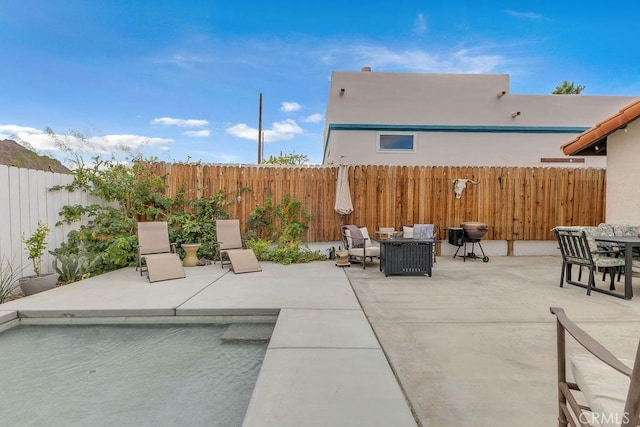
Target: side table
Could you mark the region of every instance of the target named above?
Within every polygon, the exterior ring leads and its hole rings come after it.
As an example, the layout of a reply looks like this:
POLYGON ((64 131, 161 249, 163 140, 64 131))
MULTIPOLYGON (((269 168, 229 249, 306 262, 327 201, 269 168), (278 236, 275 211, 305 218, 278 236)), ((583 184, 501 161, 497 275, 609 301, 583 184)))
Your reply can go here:
POLYGON ((185 251, 186 255, 183 261, 183 267, 190 267, 197 266, 198 262, 197 251, 200 248, 201 244, 197 243, 192 243, 190 244, 182 244, 181 246, 185 251))

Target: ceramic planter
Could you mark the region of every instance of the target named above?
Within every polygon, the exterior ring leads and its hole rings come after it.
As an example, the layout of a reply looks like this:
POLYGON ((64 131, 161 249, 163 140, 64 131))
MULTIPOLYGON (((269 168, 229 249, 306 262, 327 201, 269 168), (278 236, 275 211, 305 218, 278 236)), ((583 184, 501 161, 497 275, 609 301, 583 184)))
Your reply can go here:
POLYGON ((48 290, 52 289, 56 286, 58 275, 53 273, 48 274, 44 274, 39 276, 29 276, 21 278, 19 280, 20 287, 23 293, 27 296, 31 295, 48 290))

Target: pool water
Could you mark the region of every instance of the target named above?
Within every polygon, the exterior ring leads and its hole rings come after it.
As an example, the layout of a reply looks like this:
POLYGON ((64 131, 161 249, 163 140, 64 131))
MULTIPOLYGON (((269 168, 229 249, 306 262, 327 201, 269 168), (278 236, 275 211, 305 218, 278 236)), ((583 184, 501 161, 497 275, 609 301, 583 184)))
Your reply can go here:
POLYGON ((268 345, 267 341, 229 341, 221 339, 228 325, 182 325, 143 325, 17 326, 0 334, 0 418, 2 425, 35 426, 241 426, 268 345))

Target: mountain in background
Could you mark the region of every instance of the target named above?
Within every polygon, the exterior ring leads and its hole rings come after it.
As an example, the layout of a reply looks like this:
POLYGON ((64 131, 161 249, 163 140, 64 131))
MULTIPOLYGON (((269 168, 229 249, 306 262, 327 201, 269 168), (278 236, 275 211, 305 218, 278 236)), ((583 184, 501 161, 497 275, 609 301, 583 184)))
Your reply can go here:
POLYGON ((0 164, 14 167, 60 173, 69 174, 70 170, 57 160, 47 156, 42 156, 24 147, 13 140, 6 139, 0 141, 0 164))

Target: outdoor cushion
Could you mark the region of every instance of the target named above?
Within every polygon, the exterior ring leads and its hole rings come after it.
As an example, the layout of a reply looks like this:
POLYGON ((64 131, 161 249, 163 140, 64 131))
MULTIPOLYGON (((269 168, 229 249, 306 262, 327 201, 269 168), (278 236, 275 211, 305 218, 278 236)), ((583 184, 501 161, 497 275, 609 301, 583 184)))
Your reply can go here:
POLYGON ((413 229, 413 237, 420 240, 431 239, 435 237, 435 224, 414 224, 413 229))
MULTIPOLYGON (((585 354, 577 354, 569 357, 572 372, 576 383, 579 387, 588 405, 591 409, 595 419, 599 422, 602 427, 615 427, 620 425, 630 383, 630 379, 626 376, 605 364, 593 356, 585 354)), ((633 360, 620 359, 626 366, 633 367, 633 360)))
MULTIPOLYGON (((366 249, 366 256, 369 257, 379 257, 380 255, 380 247, 378 246, 367 246, 366 249)), ((353 248, 348 251, 350 255, 358 257, 362 257, 364 254, 365 248, 353 248)))
POLYGON ((169 253, 165 254, 155 254, 143 256, 147 266, 149 282, 154 282, 173 279, 184 278, 185 274, 182 263, 178 255, 173 253, 169 253))
POLYGON ((637 227, 626 224, 612 224, 613 229, 615 237, 616 236, 637 236, 638 232, 637 227))
POLYGON ((414 228, 410 226, 403 226, 403 237, 406 238, 413 238, 414 236, 414 228))
POLYGON ((345 235, 347 239, 347 242, 349 249, 356 248, 361 248, 365 246, 370 239, 367 228, 365 227, 358 228, 352 225, 347 225, 345 231, 345 235), (357 232, 360 232, 361 237, 356 235, 357 232), (354 231, 353 236, 352 235, 352 230, 354 231))
POLYGON ((231 268, 236 274, 262 271, 261 267, 253 250, 251 249, 234 249, 226 251, 231 264, 231 268))

